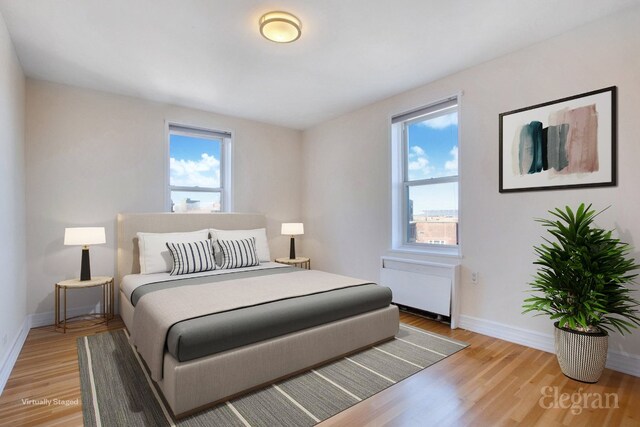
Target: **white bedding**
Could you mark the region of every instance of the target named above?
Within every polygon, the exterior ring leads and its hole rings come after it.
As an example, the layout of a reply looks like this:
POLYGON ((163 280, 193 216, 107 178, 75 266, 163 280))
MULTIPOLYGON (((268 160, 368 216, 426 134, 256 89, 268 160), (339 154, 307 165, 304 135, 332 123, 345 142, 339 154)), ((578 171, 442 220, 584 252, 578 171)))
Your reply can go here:
POLYGON ((167 272, 147 274, 132 274, 124 276, 120 285, 121 290, 129 301, 131 300, 131 295, 137 287, 151 283, 161 282, 185 278, 208 276, 214 276, 238 272, 267 269, 288 267, 287 265, 273 262, 262 262, 258 266, 230 269, 218 269, 214 270, 177 276, 172 276, 167 272))

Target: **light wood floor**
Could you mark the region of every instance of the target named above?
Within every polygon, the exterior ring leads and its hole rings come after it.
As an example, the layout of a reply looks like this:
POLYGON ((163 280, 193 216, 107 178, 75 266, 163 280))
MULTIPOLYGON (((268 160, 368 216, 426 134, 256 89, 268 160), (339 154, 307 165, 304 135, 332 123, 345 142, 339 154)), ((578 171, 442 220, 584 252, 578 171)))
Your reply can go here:
MULTIPOLYGON (((597 385, 587 385, 570 380, 562 375, 553 355, 460 329, 451 331, 447 326, 403 312, 400 319, 405 323, 470 343, 470 347, 387 389, 324 422, 320 426, 498 426, 529 425, 554 426, 640 426, 640 378, 607 370, 597 385), (618 408, 602 409, 592 408, 598 395, 604 400, 605 393, 616 393, 618 408), (563 395, 581 401, 571 409, 571 400, 561 401, 563 395), (566 408, 553 408, 554 400, 566 408), (556 389, 560 399, 553 398, 556 389)), ((122 320, 116 319, 108 327, 104 325, 65 334, 54 332, 52 327, 32 329, 0 399, 0 425, 15 426, 29 425, 68 426, 82 425, 79 376, 77 364, 76 337, 122 328, 122 320), (23 399, 72 401, 70 405, 39 405, 23 403, 23 399)), ((609 395, 609 404, 615 405, 614 395, 609 395)))

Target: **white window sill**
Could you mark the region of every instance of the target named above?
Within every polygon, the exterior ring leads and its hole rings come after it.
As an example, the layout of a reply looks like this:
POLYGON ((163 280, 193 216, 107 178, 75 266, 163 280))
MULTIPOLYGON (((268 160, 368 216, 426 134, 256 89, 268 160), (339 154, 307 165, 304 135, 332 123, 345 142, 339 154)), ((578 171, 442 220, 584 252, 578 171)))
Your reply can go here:
POLYGON ((402 246, 390 249, 388 252, 391 254, 404 254, 421 255, 433 257, 444 257, 449 258, 462 259, 459 248, 454 248, 450 247, 444 248, 432 248, 430 247, 420 248, 413 246, 402 246))

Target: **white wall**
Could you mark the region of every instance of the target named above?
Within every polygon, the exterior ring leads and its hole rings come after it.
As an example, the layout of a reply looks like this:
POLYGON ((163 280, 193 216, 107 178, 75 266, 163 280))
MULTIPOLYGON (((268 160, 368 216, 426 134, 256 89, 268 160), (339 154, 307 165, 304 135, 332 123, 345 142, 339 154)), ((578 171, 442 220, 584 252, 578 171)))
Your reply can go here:
MULTIPOLYGON (((3 19, 0 14, 0 202, 3 206, 0 210, 0 232, 3 242, 0 246, 0 258, 3 264, 0 282, 0 370, 1 370, 18 336, 26 314, 25 233, 25 200, 24 133, 25 107, 25 79, 3 19)), ((0 371, 0 391, 3 386, 3 372, 0 371)))
MULTIPOLYGON (((274 257, 287 254, 287 239, 278 235, 281 221, 298 221, 301 215, 301 187, 300 180, 301 132, 201 111, 28 79, 27 84, 27 126, 26 130, 27 198, 28 313, 53 313, 53 284, 61 279, 79 277, 81 248, 63 246, 64 227, 73 226, 106 226, 107 244, 91 247, 91 266, 93 275, 115 275, 116 221, 118 212, 155 212, 164 210, 165 184, 165 120, 233 132, 233 180, 234 210, 240 212, 261 212, 267 215, 269 236, 274 238, 272 248, 274 257)), ((97 303, 96 295, 88 292, 84 295, 69 293, 71 308, 97 303)))
MULTIPOLYGON (((640 36, 640 8, 596 22, 529 48, 469 69, 322 124, 304 132, 303 161, 306 173, 304 190, 305 254, 311 256, 315 268, 377 280, 379 273, 379 257, 390 249, 390 165, 389 120, 392 115, 410 110, 462 91, 460 128, 462 279, 462 314, 544 334, 553 332, 548 318, 522 315, 521 305, 534 270, 532 245, 538 243, 543 230, 532 218, 544 216, 548 209, 567 204, 577 206, 581 201, 592 202, 596 208, 613 207, 598 219, 598 224, 605 227, 616 227, 624 240, 640 248, 640 198, 637 193, 640 182, 640 119, 640 36), (498 113, 614 85, 618 85, 618 155, 619 185, 613 188, 498 194, 498 113), (480 283, 474 286, 470 282, 471 271, 479 271, 480 283)), ((640 330, 633 335, 622 338, 616 334, 611 341, 611 349, 640 356, 640 330)))

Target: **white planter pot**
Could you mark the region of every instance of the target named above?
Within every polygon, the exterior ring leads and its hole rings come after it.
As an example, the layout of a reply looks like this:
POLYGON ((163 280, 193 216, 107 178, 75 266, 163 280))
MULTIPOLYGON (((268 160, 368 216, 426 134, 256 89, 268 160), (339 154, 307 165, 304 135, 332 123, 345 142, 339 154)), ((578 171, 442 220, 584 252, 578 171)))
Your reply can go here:
POLYGON ((608 335, 606 331, 598 333, 586 333, 558 327, 558 321, 554 324, 555 345, 556 355, 562 371, 565 376, 575 380, 587 383, 594 383, 598 381, 604 369, 606 362, 608 346, 608 335))

